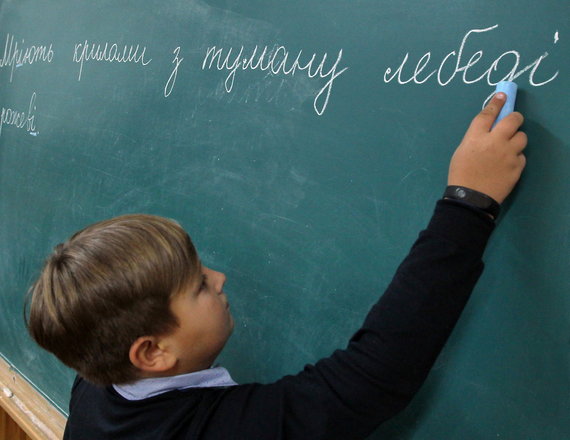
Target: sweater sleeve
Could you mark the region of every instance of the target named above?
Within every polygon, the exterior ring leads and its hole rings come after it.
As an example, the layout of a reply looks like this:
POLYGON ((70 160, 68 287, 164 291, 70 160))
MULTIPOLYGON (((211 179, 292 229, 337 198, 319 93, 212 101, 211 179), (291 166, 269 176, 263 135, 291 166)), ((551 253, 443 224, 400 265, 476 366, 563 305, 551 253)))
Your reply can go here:
POLYGON ((227 402, 237 399, 234 404, 239 407, 242 432, 252 429, 260 439, 277 425, 280 430, 276 438, 347 439, 363 439, 382 422, 398 413, 409 403, 424 381, 453 329, 483 269, 482 255, 495 223, 480 212, 443 200, 438 203, 427 229, 422 232, 396 273, 385 293, 369 312, 363 325, 351 339, 346 349, 337 351, 294 376, 287 376, 273 384, 238 387, 226 396, 227 402), (248 427, 247 415, 251 410, 255 423, 248 427))

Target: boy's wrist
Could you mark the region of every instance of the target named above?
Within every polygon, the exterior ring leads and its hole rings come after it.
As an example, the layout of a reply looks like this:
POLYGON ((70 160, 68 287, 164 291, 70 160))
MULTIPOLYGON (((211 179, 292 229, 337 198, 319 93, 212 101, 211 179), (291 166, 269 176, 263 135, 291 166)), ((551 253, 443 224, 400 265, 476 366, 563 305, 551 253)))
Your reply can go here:
POLYGON ((494 220, 496 220, 500 212, 500 207, 499 203, 489 196, 480 192, 466 187, 454 185, 448 185, 444 193, 443 198, 453 200, 480 210, 489 216, 494 220))

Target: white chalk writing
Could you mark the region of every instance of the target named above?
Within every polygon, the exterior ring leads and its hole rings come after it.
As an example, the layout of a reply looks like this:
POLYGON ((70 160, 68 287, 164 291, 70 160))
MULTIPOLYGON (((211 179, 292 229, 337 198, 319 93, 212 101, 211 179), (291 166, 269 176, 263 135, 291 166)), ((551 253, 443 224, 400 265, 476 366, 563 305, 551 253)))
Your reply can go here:
POLYGON ((22 38, 20 45, 15 38, 15 36, 8 33, 6 38, 3 55, 0 59, 0 68, 9 67, 11 68, 9 81, 12 82, 14 72, 16 67, 20 67, 27 64, 30 65, 40 62, 44 62, 51 63, 54 55, 52 44, 46 45, 33 45, 25 46, 25 40, 22 38))
POLYGON ((80 82, 83 70, 84 63, 90 61, 102 61, 111 63, 115 62, 120 63, 129 63, 140 64, 144 66, 148 65, 153 59, 145 60, 146 46, 143 46, 141 50, 139 45, 126 45, 120 46, 116 43, 90 43, 87 39, 82 43, 77 43, 74 50, 73 61, 80 64, 78 76, 80 82))
POLYGON ((319 90, 314 99, 313 106, 316 113, 321 116, 327 108, 334 80, 349 68, 347 66, 337 71, 343 52, 341 48, 338 53, 337 58, 329 69, 325 72, 325 64, 327 60, 328 54, 324 52, 319 63, 316 52, 302 60, 303 50, 290 57, 290 52, 283 46, 277 46, 270 50, 267 45, 261 49, 257 46, 250 52, 246 54, 243 45, 238 51, 231 47, 227 49, 211 46, 207 50, 202 63, 202 70, 215 68, 220 71, 225 70, 229 72, 224 82, 226 92, 230 93, 233 88, 237 70, 252 70, 268 71, 274 75, 287 75, 294 76, 297 71, 305 71, 309 78, 319 77, 327 80, 324 86, 319 90))
MULTIPOLYGON (((425 53, 419 60, 412 71, 404 72, 409 58, 409 52, 405 54, 404 59, 394 72, 390 67, 385 70, 384 77, 385 84, 395 80, 401 85, 412 82, 416 84, 422 84, 434 78, 440 86, 447 86, 461 72, 464 84, 471 84, 483 81, 492 86, 504 80, 513 81, 529 71, 528 80, 530 85, 537 87, 550 83, 558 76, 559 70, 546 79, 539 81, 536 77, 542 62, 550 55, 545 52, 528 65, 520 68, 521 55, 518 51, 512 50, 507 51, 498 56, 480 76, 470 76, 469 70, 483 58, 484 50, 479 50, 472 54, 467 61, 464 52, 465 45, 469 38, 474 34, 486 33, 498 28, 498 24, 487 28, 469 30, 463 38, 458 51, 449 52, 441 61, 438 68, 432 70, 427 73, 422 73, 431 60, 431 52, 425 53), (510 61, 510 69, 505 73, 496 75, 500 64, 506 64, 510 61), (454 59, 455 64, 452 68, 451 75, 446 78, 444 71, 448 63, 454 59)), ((556 33, 555 39, 559 37, 556 33)))
POLYGON ((178 70, 180 64, 184 58, 179 58, 180 48, 181 47, 177 47, 173 52, 175 56, 174 60, 172 62, 174 65, 172 72, 165 86, 164 91, 164 97, 168 97, 171 93, 177 78, 178 70))
POLYGON ((32 93, 27 112, 23 111, 19 111, 9 108, 2 107, 0 115, 0 137, 4 126, 13 126, 19 129, 24 129, 31 134, 35 136, 37 134, 35 126, 36 96, 36 92, 32 93))

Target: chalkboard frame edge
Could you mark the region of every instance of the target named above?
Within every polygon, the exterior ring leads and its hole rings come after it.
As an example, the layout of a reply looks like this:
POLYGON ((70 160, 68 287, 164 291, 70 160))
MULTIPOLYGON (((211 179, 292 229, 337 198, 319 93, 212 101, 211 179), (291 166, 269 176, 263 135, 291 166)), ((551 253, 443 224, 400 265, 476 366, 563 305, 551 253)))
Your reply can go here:
POLYGON ((28 382, 13 366, 0 356, 0 384, 1 388, 0 399, 0 405, 4 410, 32 440, 58 440, 62 438, 67 419, 64 414, 28 382))

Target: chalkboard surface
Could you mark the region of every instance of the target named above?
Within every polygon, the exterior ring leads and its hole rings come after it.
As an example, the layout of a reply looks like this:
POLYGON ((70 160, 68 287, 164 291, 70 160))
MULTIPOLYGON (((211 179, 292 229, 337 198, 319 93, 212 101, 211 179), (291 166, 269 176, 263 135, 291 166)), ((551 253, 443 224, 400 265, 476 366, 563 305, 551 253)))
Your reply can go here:
POLYGON ((0 7, 0 353, 65 411, 72 373, 32 344, 22 321, 23 297, 49 251, 74 231, 95 221, 124 213, 143 212, 177 218, 191 234, 206 264, 228 274, 227 289, 238 325, 221 360, 238 382, 269 381, 297 370, 344 345, 389 281, 445 188, 448 161, 469 122, 501 79, 513 79, 520 85, 517 106, 526 116, 528 167, 486 252, 487 268, 457 328, 418 397, 407 410, 370 438, 413 439, 570 439, 570 131, 569 78, 570 4, 566 0, 468 1, 216 0, 91 2, 3 0, 0 7))

